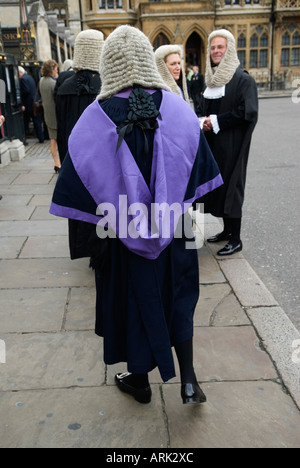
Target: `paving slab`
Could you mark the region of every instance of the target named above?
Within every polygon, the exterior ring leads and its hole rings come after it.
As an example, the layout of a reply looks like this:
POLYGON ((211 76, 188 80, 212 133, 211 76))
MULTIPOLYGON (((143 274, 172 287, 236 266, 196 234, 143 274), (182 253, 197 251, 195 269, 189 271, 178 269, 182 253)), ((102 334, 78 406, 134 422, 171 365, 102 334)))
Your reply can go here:
POLYGON ((1 201, 1 209, 4 207, 23 207, 27 206, 33 197, 31 196, 33 195, 6 195, 1 201))
POLYGON ((150 405, 140 405, 128 396, 119 393, 116 387, 101 386, 94 388, 75 388, 67 389, 5 393, 1 395, 0 404, 0 448, 7 448, 146 448, 167 448, 168 439, 159 387, 153 388, 154 397, 150 405))
POLYGON ((1 204, 0 209, 0 221, 4 220, 9 221, 16 221, 29 220, 31 217, 33 213, 35 208, 34 207, 26 206, 19 207, 9 206, 2 206, 1 204))
POLYGON ((49 184, 53 177, 53 175, 50 175, 47 171, 46 173, 36 172, 30 172, 26 174, 21 174, 14 180, 12 184, 15 185, 22 185, 49 184))
POLYGON ((67 235, 68 231, 68 225, 66 220, 55 219, 47 221, 45 220, 35 221, 32 220, 28 221, 0 221, 0 237, 4 237, 6 238, 12 236, 16 237, 19 236, 23 237, 24 236, 48 236, 63 235, 67 235))
POLYGON ((0 291, 1 298, 0 317, 0 335, 8 333, 23 333, 60 331, 62 328, 65 310, 68 299, 69 288, 54 288, 52 289, 9 289, 0 291))
POLYGON ((206 247, 204 247, 198 251, 199 266, 200 282, 202 284, 213 284, 226 282, 226 279, 221 271, 217 262, 209 253, 206 247))
POLYGON ((277 379, 277 374, 273 365, 267 354, 261 350, 258 339, 252 327, 248 326, 240 327, 196 327, 194 334, 194 364, 196 375, 200 381, 216 381, 231 380, 240 381, 244 380, 273 379, 277 379))
POLYGON ((182 405, 178 397, 180 390, 180 385, 163 385, 163 393, 166 412, 168 416, 168 424, 170 439, 170 447, 175 448, 294 448, 300 448, 300 413, 289 397, 283 391, 281 386, 273 382, 225 382, 217 383, 203 384, 202 388, 208 398, 207 404, 196 407, 186 407, 182 405))
MULTIPOLYGON (((0 259, 16 259, 19 255, 24 244, 27 239, 27 237, 12 237, 8 238, 4 237, 0 237, 0 259)), ((0 223, 0 227, 1 229, 1 225, 0 223)))
POLYGON ((33 213, 31 217, 32 220, 53 220, 53 215, 49 213, 50 204, 47 206, 38 206, 35 208, 33 213))
POLYGON ((70 294, 69 298, 65 324, 65 330, 95 330, 95 315, 96 293, 95 287, 91 288, 81 288, 73 288, 70 290, 70 294))
POLYGON ((7 170, 1 170, 0 175, 0 185, 7 185, 12 183, 18 176, 19 175, 14 172, 10 172, 7 170))
POLYGON ((52 200, 52 194, 48 194, 50 195, 37 195, 33 196, 29 204, 29 205, 40 206, 44 206, 48 207, 48 211, 52 200))
POLYGON ((43 259, 30 259, 2 260, 0 263, 0 274, 1 280, 0 289, 36 288, 42 288, 46 287, 50 288, 61 287, 78 287, 93 286, 95 281, 93 272, 89 268, 89 259, 84 259, 73 261, 69 259, 59 258, 43 259))
POLYGON ((23 248, 19 258, 70 258, 69 244, 68 236, 60 236, 31 237, 28 238, 23 248))
POLYGON ((195 313, 195 321, 194 319, 195 326, 228 326, 249 325, 250 322, 243 309, 232 292, 231 287, 226 283, 221 284, 215 284, 209 285, 201 284, 199 301, 198 302, 195 313))
POLYGON ((26 195, 30 194, 31 195, 48 195, 53 194, 53 185, 48 184, 46 185, 34 185, 29 184, 25 185, 2 185, 1 188, 1 194, 4 195, 26 195))
POLYGON ((29 334, 11 334, 1 335, 6 344, 6 364, 1 367, 1 373, 0 392, 36 389, 61 388, 75 386, 102 386, 105 381, 105 367, 103 363, 102 348, 99 338, 95 336, 94 332, 82 332, 33 333, 29 334))

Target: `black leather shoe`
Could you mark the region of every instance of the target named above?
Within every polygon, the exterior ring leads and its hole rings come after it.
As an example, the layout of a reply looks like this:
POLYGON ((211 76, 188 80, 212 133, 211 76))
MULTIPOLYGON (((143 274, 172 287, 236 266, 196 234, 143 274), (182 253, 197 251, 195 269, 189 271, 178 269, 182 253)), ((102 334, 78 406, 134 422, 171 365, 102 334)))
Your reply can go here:
POLYGON ((231 234, 228 234, 223 231, 223 232, 220 233, 207 239, 207 242, 212 243, 217 243, 223 241, 229 241, 231 234))
POLYGON ((241 241, 240 242, 236 244, 230 243, 227 244, 224 248, 217 252, 217 255, 222 256, 229 256, 241 251, 242 251, 243 247, 243 245, 241 241))
POLYGON ((208 400, 207 399, 205 395, 201 389, 198 384, 192 384, 190 383, 182 385, 181 390, 181 395, 183 402, 183 404, 199 404, 204 403, 208 400))
POLYGON ((136 401, 143 404, 147 404, 151 402, 152 394, 152 392, 150 386, 143 388, 137 388, 132 386, 128 384, 124 381, 125 378, 131 374, 125 373, 121 374, 116 374, 115 379, 116 384, 120 391, 129 394, 134 397, 136 401))

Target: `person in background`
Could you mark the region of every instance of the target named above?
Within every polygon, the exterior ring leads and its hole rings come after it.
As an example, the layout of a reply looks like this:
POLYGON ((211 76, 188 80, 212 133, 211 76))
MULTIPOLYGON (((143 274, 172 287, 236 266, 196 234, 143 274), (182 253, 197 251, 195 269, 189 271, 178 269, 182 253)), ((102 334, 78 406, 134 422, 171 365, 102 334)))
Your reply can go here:
MULTIPOLYGON (((95 100, 101 89, 101 81, 99 72, 100 68, 100 58, 104 42, 103 34, 99 31, 89 29, 78 34, 75 41, 74 51, 73 66, 74 71, 72 76, 65 80, 58 90, 56 98, 56 109, 58 132, 58 146, 61 162, 63 162, 68 151, 68 140, 74 126, 86 108, 95 100)), ((68 223, 71 252, 71 257, 76 256, 72 246, 79 243, 79 239, 85 239, 95 227, 89 223, 85 223, 79 220, 69 219, 68 223)), ((82 255, 84 255, 87 247, 84 241, 82 243, 82 255)), ((89 264, 92 268, 94 261, 92 257, 89 264)))
POLYGON ((56 102, 57 93, 59 88, 63 83, 65 80, 74 75, 73 65, 73 61, 69 59, 67 59, 63 64, 62 71, 59 75, 57 80, 54 92, 54 98, 56 102))
POLYGON ((45 122, 47 126, 48 131, 50 140, 50 148, 53 159, 55 164, 54 169, 57 174, 61 167, 61 163, 59 158, 57 144, 57 124, 55 104, 54 95, 54 90, 56 85, 56 81, 58 77, 58 64, 53 60, 47 60, 43 65, 41 71, 42 77, 39 84, 40 92, 43 104, 44 112, 44 116, 45 122))
POLYGON ((197 250, 186 246, 188 238, 193 236, 191 222, 188 231, 183 230, 182 235, 175 235, 176 227, 183 222, 183 216, 196 198, 220 185, 222 181, 218 168, 200 128, 198 119, 188 103, 169 89, 157 69, 152 46, 149 40, 139 29, 129 26, 119 26, 105 41, 102 54, 100 71, 102 83, 100 95, 85 111, 75 126, 69 139, 69 149, 57 182, 50 210, 52 214, 94 224, 94 238, 87 241, 93 244, 95 264, 97 299, 96 308, 96 334, 103 337, 104 361, 108 365, 127 361, 128 372, 115 375, 116 385, 121 391, 131 395, 140 403, 150 403, 152 394, 147 373, 158 367, 163 380, 167 381, 175 376, 175 370, 172 349, 174 345, 179 362, 181 378, 181 397, 184 404, 204 403, 206 398, 198 383, 193 364, 193 315, 199 296, 199 271, 197 250), (175 220, 165 207, 176 207, 175 220), (154 208, 163 205, 164 215, 154 208))
POLYGON ((100 58, 104 40, 103 34, 100 31, 89 29, 78 34, 75 41, 73 63, 73 73, 71 77, 67 78, 57 90, 56 101, 56 111, 58 135, 58 144, 60 159, 62 163, 68 151, 68 140, 74 126, 86 108, 95 100, 101 89, 101 81, 99 72, 100 66, 100 58))
POLYGON ((190 94, 194 104, 194 109, 197 115, 200 113, 200 104, 202 93, 203 93, 205 84, 203 75, 199 72, 199 67, 194 65, 193 70, 194 73, 191 79, 190 86, 190 94))
POLYGON ((163 79, 173 92, 179 95, 189 103, 189 96, 187 86, 187 81, 182 65, 182 52, 180 46, 176 45, 165 45, 158 48, 155 52, 155 56, 157 67, 163 79))
POLYGON ((187 88, 188 90, 189 97, 191 100, 190 84, 191 86, 191 79, 194 73, 193 69, 191 65, 188 65, 186 69, 187 88))
POLYGON ((241 68, 237 54, 235 38, 229 31, 224 29, 214 31, 209 37, 205 80, 207 87, 204 92, 201 107, 201 121, 207 140, 220 169, 225 184, 202 199, 205 211, 217 217, 222 217, 224 222, 224 230, 206 241, 213 243, 228 241, 224 248, 218 251, 218 255, 223 256, 231 255, 242 250, 241 232, 242 210, 245 189, 247 165, 252 135, 258 119, 258 106, 257 87, 253 78, 241 68))
POLYGON ((35 116, 33 112, 33 107, 34 99, 38 100, 39 97, 38 94, 37 86, 34 79, 31 75, 27 74, 23 67, 19 66, 18 69, 20 81, 21 96, 22 100, 23 112, 24 120, 25 136, 30 136, 30 131, 29 126, 31 120, 33 123, 35 132, 38 139, 40 143, 44 143, 44 135, 42 127, 42 116, 35 116))

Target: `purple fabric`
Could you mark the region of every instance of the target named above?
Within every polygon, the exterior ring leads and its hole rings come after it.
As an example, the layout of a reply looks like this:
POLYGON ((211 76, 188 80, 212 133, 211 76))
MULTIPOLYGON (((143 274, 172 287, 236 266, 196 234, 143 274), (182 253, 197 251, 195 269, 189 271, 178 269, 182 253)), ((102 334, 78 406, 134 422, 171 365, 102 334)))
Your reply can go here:
MULTIPOLYGON (((105 215, 100 223, 103 227, 107 223, 127 247, 131 251, 146 258, 155 259, 171 243, 179 219, 195 199, 222 184, 222 180, 220 176, 198 188, 196 197, 188 202, 183 202, 199 145, 200 133, 199 121, 190 106, 183 100, 173 93, 162 90, 162 100, 160 111, 162 118, 159 122, 159 128, 155 131, 150 191, 125 141, 121 145, 120 149, 116 152, 118 137, 116 126, 105 113, 96 101, 88 107, 75 126, 69 139, 69 152, 76 172, 100 209, 99 213, 105 215), (170 217, 170 207, 175 207, 175 215, 170 217), (132 214, 128 213, 128 206, 133 208, 132 214), (120 196, 124 203, 120 203, 120 196), (156 206, 152 213, 152 206, 156 206)), ((52 206, 51 212, 60 216, 59 212, 70 218, 97 223, 101 218, 67 208, 63 209, 52 206)), ((130 92, 129 88, 123 92, 125 98, 130 92)), ((123 94, 118 92, 119 97, 123 94)))
POLYGON ((98 223, 100 219, 98 216, 83 212, 79 210, 73 208, 60 206, 52 202, 50 208, 49 213, 59 217, 82 221, 93 224, 98 224, 98 223))

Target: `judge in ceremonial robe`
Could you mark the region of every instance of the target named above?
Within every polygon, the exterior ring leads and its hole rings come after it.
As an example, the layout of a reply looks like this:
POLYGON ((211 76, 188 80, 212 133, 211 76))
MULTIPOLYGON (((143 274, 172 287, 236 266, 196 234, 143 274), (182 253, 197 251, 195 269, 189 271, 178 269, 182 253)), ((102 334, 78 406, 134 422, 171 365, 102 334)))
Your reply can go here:
POLYGON ((227 245, 222 249, 218 251, 218 255, 225 256, 231 255, 242 250, 241 232, 242 210, 244 199, 247 166, 252 134, 256 125, 258 116, 258 108, 257 87, 253 78, 240 67, 233 35, 228 30, 216 30, 209 37, 205 82, 207 86, 202 98, 201 111, 201 121, 207 140, 220 169, 224 181, 223 185, 213 192, 209 193, 201 200, 204 204, 205 212, 224 219, 224 231, 208 239, 208 242, 215 242, 228 241, 227 245))
POLYGON ((73 66, 74 72, 57 88, 56 97, 56 109, 58 133, 57 138, 58 146, 61 162, 63 162, 68 150, 68 140, 73 128, 85 109, 95 100, 101 89, 101 81, 99 72, 100 68, 100 61, 101 53, 104 42, 103 34, 100 31, 89 29, 79 33, 75 41, 73 66))
MULTIPOLYGON (((221 185, 222 181, 219 170, 199 126, 199 122, 189 104, 170 91, 158 72, 152 47, 147 37, 138 29, 128 26, 120 26, 106 39, 102 53, 100 70, 102 86, 99 98, 87 108, 75 126, 69 140, 69 152, 65 160, 56 185, 50 212, 55 215, 94 224, 95 228, 86 243, 88 254, 93 256, 96 279, 97 298, 96 305, 96 334, 103 337, 104 359, 107 366, 126 361, 129 372, 115 375, 115 382, 120 390, 131 395, 140 403, 150 403, 152 394, 147 374, 158 366, 163 382, 176 377, 172 350, 174 346, 178 358, 182 383, 181 394, 183 403, 202 403, 207 400, 198 383, 193 364, 193 316, 199 296, 199 276, 197 252, 193 244, 191 223, 187 222, 189 208, 196 199, 221 185), (182 224, 188 225, 180 231, 182 224)), ((76 258, 76 245, 73 245, 73 258, 76 258)), ((83 255, 80 243, 78 256, 83 255)))

